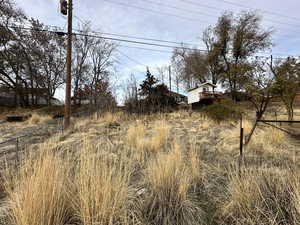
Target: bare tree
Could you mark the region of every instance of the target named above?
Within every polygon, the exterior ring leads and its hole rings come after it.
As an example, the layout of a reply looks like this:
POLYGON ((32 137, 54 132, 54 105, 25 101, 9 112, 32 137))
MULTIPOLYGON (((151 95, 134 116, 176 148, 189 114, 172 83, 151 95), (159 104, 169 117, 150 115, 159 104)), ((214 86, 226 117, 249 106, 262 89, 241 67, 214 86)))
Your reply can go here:
POLYGON ((194 87, 196 83, 201 82, 205 82, 207 78, 206 68, 205 67, 203 63, 203 56, 200 52, 187 50, 183 45, 181 48, 178 48, 174 49, 172 57, 172 66, 178 81, 182 81, 185 85, 187 90, 194 87))
POLYGON ((9 89, 15 91, 15 101, 17 105, 26 106, 30 104, 36 104, 36 96, 39 95, 45 98, 49 105, 51 103, 51 99, 54 95, 56 90, 63 82, 63 73, 65 61, 63 40, 54 33, 46 32, 41 32, 46 27, 38 21, 33 19, 28 20, 21 10, 16 9, 12 2, 4 0, 0 4, 0 9, 3 13, 0 17, 0 32, 4 33, 0 41, 0 56, 1 60, 0 67, 0 82, 9 89), (23 30, 21 24, 26 22, 31 24, 31 30, 23 30), (38 93, 38 90, 44 89, 43 93, 38 93))
POLYGON ((259 120, 261 120, 273 96, 274 88, 274 77, 272 73, 269 69, 265 61, 256 60, 251 63, 251 69, 248 70, 245 76, 246 78, 243 84, 243 87, 247 94, 250 98, 251 103, 252 103, 256 110, 256 116, 255 121, 251 130, 245 141, 246 146, 249 142, 255 130, 259 120))
POLYGON ((99 92, 100 90, 104 91, 107 90, 109 81, 112 74, 113 65, 114 61, 113 56, 112 58, 116 46, 112 43, 108 42, 105 40, 100 38, 100 39, 94 41, 93 48, 91 48, 89 53, 91 70, 89 78, 86 82, 89 87, 91 91, 90 96, 95 105, 99 105, 99 100, 105 92, 99 92), (101 87, 99 90, 99 85, 101 87))
POLYGON ((79 93, 79 92, 82 88, 84 84, 84 80, 86 80, 91 68, 90 69, 89 55, 92 46, 95 41, 95 39, 85 35, 89 33, 90 31, 90 26, 91 28, 90 22, 86 22, 85 24, 79 25, 81 32, 82 35, 76 36, 74 43, 73 52, 73 77, 72 75, 73 83, 73 94, 74 104, 77 104, 77 99, 81 104, 81 99, 79 93))
MULTIPOLYGON (((26 85, 26 82, 22 75, 22 62, 23 60, 21 56, 23 49, 19 48, 20 42, 20 35, 22 35, 21 30, 17 26, 25 21, 26 17, 24 13, 19 9, 15 7, 13 1, 8 0, 4 0, 0 2, 0 61, 0 83, 9 89, 15 91, 15 102, 17 103, 18 96, 22 97, 22 90, 20 87, 26 85)), ((26 105, 25 99, 21 98, 20 104, 26 105)))
POLYGON ((33 28, 30 35, 33 41, 29 41, 29 54, 32 58, 33 63, 38 63, 38 65, 31 63, 31 67, 28 62, 29 67, 34 68, 34 65, 39 67, 34 69, 34 73, 30 73, 30 82, 35 83, 37 88, 41 88, 46 90, 46 94, 45 98, 48 105, 51 105, 51 100, 55 94, 56 90, 64 83, 64 79, 66 60, 65 62, 66 54, 66 49, 63 38, 56 34, 51 32, 40 32, 40 30, 44 30, 45 28, 43 24, 36 20, 31 20, 32 28, 33 28), (36 48, 32 48, 33 45, 36 48))
POLYGON ((138 91, 138 86, 136 78, 134 75, 135 74, 131 74, 129 78, 126 82, 126 84, 124 88, 124 104, 126 108, 127 111, 131 112, 135 112, 139 110, 139 106, 138 91))
POLYGON ((161 65, 163 66, 157 67, 158 77, 159 75, 158 79, 162 82, 160 83, 164 84, 166 79, 167 82, 168 78, 168 66, 166 65, 161 65))

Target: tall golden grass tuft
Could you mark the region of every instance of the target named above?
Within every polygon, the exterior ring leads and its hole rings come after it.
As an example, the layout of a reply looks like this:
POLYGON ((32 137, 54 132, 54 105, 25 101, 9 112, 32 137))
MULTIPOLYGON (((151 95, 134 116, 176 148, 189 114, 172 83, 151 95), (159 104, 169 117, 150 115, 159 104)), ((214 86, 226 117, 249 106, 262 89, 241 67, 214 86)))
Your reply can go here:
POLYGON ((141 139, 145 139, 146 132, 146 128, 145 127, 142 123, 138 122, 137 123, 128 128, 126 139, 127 139, 127 144, 131 147, 137 148, 141 148, 143 146, 139 146, 141 145, 141 139))
POLYGON ((75 211, 83 224, 89 225, 100 224, 104 225, 123 224, 127 220, 128 207, 127 207, 130 201, 132 191, 129 182, 131 174, 131 170, 130 165, 123 163, 123 160, 118 160, 110 157, 106 154, 99 154, 99 149, 93 150, 93 145, 87 141, 85 141, 80 158, 80 162, 75 181, 75 183, 77 190, 77 196, 75 199, 74 205, 75 211))
POLYGON ((26 121, 26 124, 30 125, 34 125, 42 123, 45 123, 50 121, 53 119, 48 115, 43 115, 35 113, 26 121))
POLYGON ((149 146, 148 146, 152 151, 156 151, 156 152, 162 148, 166 143, 169 135, 170 130, 170 126, 163 120, 159 121, 156 121, 154 125, 152 137, 150 139, 149 146))
POLYGON ((283 155, 289 155, 283 152, 288 143, 288 139, 287 135, 283 132, 277 129, 268 127, 269 128, 262 129, 258 129, 251 140, 248 147, 250 151, 256 152, 256 153, 268 156, 277 156, 281 157, 283 155))
POLYGON ((8 179, 6 181, 6 190, 8 194, 8 202, 11 212, 10 216, 13 224, 24 225, 65 225, 70 217, 69 204, 70 195, 69 188, 69 171, 68 164, 52 152, 48 151, 45 151, 36 157, 28 159, 23 167, 20 171, 18 176, 15 176, 12 180, 8 179))
POLYGON ((133 155, 141 164, 145 163, 150 154, 160 152, 164 146, 167 142, 167 139, 169 135, 170 126, 164 121, 156 121, 153 128, 152 135, 148 137, 146 137, 146 127, 141 123, 140 122, 135 125, 130 127, 127 132, 127 144, 131 147, 133 148, 133 155))
POLYGON ((298 207, 299 197, 299 178, 286 171, 272 168, 268 169, 260 168, 248 171, 243 171, 242 176, 239 176, 237 172, 232 172, 229 178, 229 183, 227 193, 228 195, 222 209, 223 215, 222 221, 226 220, 226 224, 277 224, 299 224, 300 220, 300 212, 298 207))
POLYGON ((170 153, 161 153, 155 158, 150 161, 146 170, 144 180, 146 187, 148 191, 142 204, 141 209, 141 216, 143 221, 147 224, 158 224, 165 225, 172 224, 176 225, 197 224, 201 224, 201 218, 202 211, 197 204, 189 190, 191 186, 191 179, 188 167, 185 165, 182 153, 180 149, 179 145, 175 144, 170 153))
POLYGON ((201 163, 200 156, 196 148, 196 146, 192 146, 188 154, 188 158, 187 159, 190 165, 190 175, 192 178, 194 184, 196 184, 202 181, 203 175, 201 168, 201 163))
POLYGON ((114 113, 110 112, 106 112, 100 119, 107 123, 112 124, 119 122, 121 119, 125 118, 125 115, 121 112, 116 112, 114 113))

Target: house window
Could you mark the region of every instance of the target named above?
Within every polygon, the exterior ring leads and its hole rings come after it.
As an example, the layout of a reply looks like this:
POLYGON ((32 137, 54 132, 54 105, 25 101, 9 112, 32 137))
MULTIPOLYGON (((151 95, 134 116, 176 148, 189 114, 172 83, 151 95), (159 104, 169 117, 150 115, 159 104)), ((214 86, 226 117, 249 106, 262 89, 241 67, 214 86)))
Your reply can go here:
POLYGON ((205 87, 203 87, 203 92, 207 92, 207 88, 205 87))

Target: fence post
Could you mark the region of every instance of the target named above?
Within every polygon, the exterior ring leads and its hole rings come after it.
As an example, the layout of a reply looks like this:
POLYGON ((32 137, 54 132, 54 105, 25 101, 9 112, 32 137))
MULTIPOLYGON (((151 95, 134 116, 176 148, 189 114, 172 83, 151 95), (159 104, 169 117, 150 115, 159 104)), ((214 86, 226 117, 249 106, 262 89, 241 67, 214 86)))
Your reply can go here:
POLYGON ((63 135, 64 131, 64 117, 62 117, 61 120, 61 132, 63 135))
POLYGON ((244 136, 243 121, 243 117, 241 113, 240 122, 240 157, 244 156, 243 155, 243 142, 244 136))
POLYGON ((242 114, 241 113, 240 124, 240 150, 239 161, 238 165, 239 169, 239 176, 241 176, 241 167, 243 159, 243 145, 244 135, 243 120, 242 114))
POLYGON ((244 132, 244 128, 240 128, 240 156, 242 159, 243 155, 243 146, 244 132))
POLYGON ((15 152, 17 164, 19 163, 19 138, 16 138, 16 152, 15 152))

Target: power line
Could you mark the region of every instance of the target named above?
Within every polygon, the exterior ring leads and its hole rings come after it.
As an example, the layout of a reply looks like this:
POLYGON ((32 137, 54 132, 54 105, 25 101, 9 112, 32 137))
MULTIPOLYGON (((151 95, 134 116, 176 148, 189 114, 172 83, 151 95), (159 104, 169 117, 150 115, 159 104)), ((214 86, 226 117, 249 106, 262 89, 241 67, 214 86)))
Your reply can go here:
MULTIPOLYGON (((191 5, 203 7, 212 9, 220 11, 224 10, 223 9, 215 7, 211 7, 206 5, 200 4, 200 3, 188 0, 181 0, 181 1, 191 5)), ((271 19, 266 18, 263 20, 267 21, 277 24, 279 24, 288 26, 292 26, 294 27, 299 25, 287 23, 271 19)), ((252 7, 247 7, 250 9, 256 10, 256 9, 252 7)), ((224 1, 222 0, 215 0, 218 1, 224 1)), ((294 31, 296 31, 295 29, 294 31)))
POLYGON ((157 42, 168 43, 182 45, 191 45, 195 46, 197 44, 182 42, 171 41, 158 39, 150 38, 140 37, 129 35, 118 34, 112 33, 101 32, 97 32, 93 31, 92 33, 103 35, 115 36, 120 37, 130 38, 140 40, 152 41, 157 42))
POLYGON ((124 56, 130 60, 142 66, 143 66, 147 67, 148 66, 130 57, 121 51, 117 49, 117 50, 120 54, 124 56))
POLYGON ((173 53, 173 51, 169 51, 156 49, 152 49, 140 47, 134 46, 120 45, 118 46, 128 48, 138 49, 148 51, 150 51, 164 53, 169 53, 167 54, 173 53))
MULTIPOLYGON (((131 40, 128 39, 116 38, 104 36, 101 36, 92 34, 76 33, 73 32, 73 35, 83 36, 87 37, 100 38, 107 40, 123 42, 131 43, 136 44, 154 46, 159 47, 170 48, 174 49, 175 48, 181 48, 181 49, 197 51, 206 52, 206 50, 194 48, 192 48, 181 46, 176 46, 161 44, 147 42, 131 40)), ((64 32, 50 31, 52 30, 42 29, 38 29, 21 27, 8 26, 11 28, 19 28, 19 29, 35 31, 40 32, 49 32, 54 33, 65 34, 64 32)))
POLYGON ((140 73, 145 73, 145 71, 140 70, 137 68, 132 67, 132 66, 127 63, 123 62, 125 61, 120 62, 120 58, 115 56, 115 58, 119 64, 123 66, 123 68, 128 68, 126 69, 130 70, 140 73))
POLYGON ((89 37, 97 38, 101 38, 107 40, 123 42, 131 43, 136 44, 146 45, 159 47, 170 48, 174 49, 175 48, 179 48, 187 50, 198 51, 203 52, 207 52, 207 50, 200 49, 194 48, 185 47, 181 46, 174 46, 162 44, 153 43, 138 41, 131 40, 118 38, 114 38, 105 36, 94 35, 90 34, 76 33, 72 33, 75 35, 89 37))
POLYGON ((207 23, 209 21, 204 21, 199 19, 189 18, 191 17, 180 16, 175 14, 164 12, 158 11, 151 9, 134 5, 129 4, 121 2, 114 1, 110 0, 102 0, 104 1, 113 4, 117 5, 122 6, 133 8, 146 11, 155 13, 162 14, 174 17, 180 18, 180 19, 192 21, 197 22, 203 22, 207 23))
POLYGON ((164 7, 173 9, 183 11, 190 13, 196 14, 199 15, 199 14, 212 17, 216 18, 215 17, 217 16, 209 14, 201 12, 201 11, 196 10, 192 10, 183 8, 170 5, 164 3, 160 3, 155 1, 149 0, 143 0, 143 2, 147 2, 151 4, 159 5, 160 6, 164 6, 164 7))
MULTIPOLYGON (((103 35, 115 36, 120 37, 130 38, 140 40, 152 41, 159 42, 175 44, 182 45, 186 45, 197 46, 197 44, 184 42, 180 42, 165 40, 158 39, 152 38, 147 38, 138 36, 130 35, 119 34, 113 33, 103 32, 99 32, 93 31, 92 33, 103 35)), ((84 24, 83 20, 77 16, 74 17, 81 21, 80 22, 84 24)), ((73 29, 79 32, 83 32, 81 30, 75 29, 73 29)))
MULTIPOLYGON (((97 38, 102 39, 114 41, 131 43, 135 44, 152 46, 159 47, 170 48, 174 49, 178 48, 186 50, 198 51, 203 52, 207 52, 207 50, 200 49, 194 48, 190 48, 182 46, 174 46, 161 44, 145 42, 129 40, 127 39, 115 38, 102 36, 96 35, 87 34, 79 33, 73 33, 73 35, 74 35, 97 38)), ((57 34, 62 35, 67 34, 64 32, 57 32, 57 30, 54 31, 45 29, 38 29, 21 27, 9 26, 11 28, 17 28, 21 29, 26 30, 41 32, 48 32, 57 34)), ((163 51, 155 49, 152 49, 140 48, 139 49, 155 51, 166 52, 168 51, 163 51)), ((277 55, 284 54, 282 53, 278 54, 276 53, 271 53, 269 54, 277 55)), ((138 50, 138 47, 131 47, 133 48, 137 48, 138 50)), ((122 46, 125 47, 130 47, 128 46, 122 46)), ((286 54, 286 55, 290 55, 291 56, 290 54, 286 54)), ((299 57, 297 56, 292 56, 295 57, 299 57)), ((169 52, 167 53, 171 53, 173 52, 169 52)))
MULTIPOLYGON (((300 18, 293 17, 289 16, 276 12, 269 10, 263 10, 261 11, 267 14, 278 16, 291 19, 299 21, 300 19, 300 18)), ((242 8, 255 9, 255 8, 250 6, 241 4, 239 3, 233 2, 226 0, 214 0, 216 1, 220 1, 225 3, 228 4, 240 7, 242 8)))

